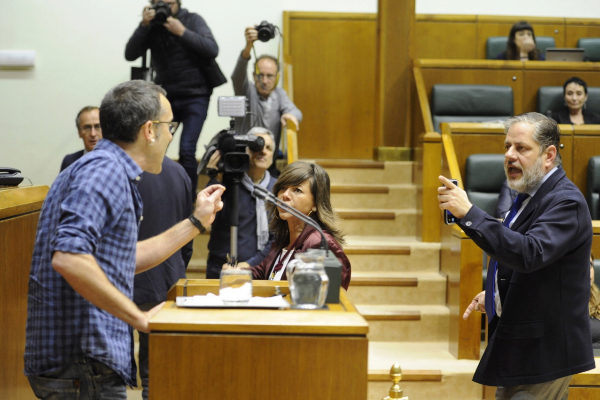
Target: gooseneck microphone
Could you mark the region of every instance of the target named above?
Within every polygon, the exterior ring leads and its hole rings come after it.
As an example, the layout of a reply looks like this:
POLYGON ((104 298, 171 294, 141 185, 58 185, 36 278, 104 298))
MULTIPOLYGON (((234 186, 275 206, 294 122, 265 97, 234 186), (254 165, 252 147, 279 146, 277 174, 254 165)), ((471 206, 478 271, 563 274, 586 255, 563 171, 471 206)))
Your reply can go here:
POLYGON ((321 234, 321 248, 326 251, 326 255, 330 254, 328 249, 327 241, 322 229, 318 223, 311 218, 289 205, 283 202, 267 189, 261 186, 254 184, 254 190, 253 195, 262 199, 288 212, 305 223, 316 229, 321 234))

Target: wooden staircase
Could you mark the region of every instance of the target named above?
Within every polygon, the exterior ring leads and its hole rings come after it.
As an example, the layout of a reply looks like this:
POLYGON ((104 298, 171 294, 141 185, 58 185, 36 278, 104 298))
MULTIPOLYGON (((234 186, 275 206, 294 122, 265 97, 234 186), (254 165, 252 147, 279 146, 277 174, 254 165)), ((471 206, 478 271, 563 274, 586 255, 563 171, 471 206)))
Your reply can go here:
POLYGON ((404 371, 401 386, 410 399, 482 399, 482 387, 470 381, 477 362, 457 360, 448 352, 449 311, 446 305, 446 277, 440 273, 439 261, 440 243, 424 243, 417 239, 419 216, 417 210, 417 187, 413 182, 413 162, 340 161, 316 160, 319 164, 326 168, 332 180, 332 203, 341 220, 346 239, 345 251, 352 264, 352 278, 348 293, 350 299, 369 323, 369 400, 378 400, 387 394, 390 386, 389 369, 394 362, 399 361, 404 371))

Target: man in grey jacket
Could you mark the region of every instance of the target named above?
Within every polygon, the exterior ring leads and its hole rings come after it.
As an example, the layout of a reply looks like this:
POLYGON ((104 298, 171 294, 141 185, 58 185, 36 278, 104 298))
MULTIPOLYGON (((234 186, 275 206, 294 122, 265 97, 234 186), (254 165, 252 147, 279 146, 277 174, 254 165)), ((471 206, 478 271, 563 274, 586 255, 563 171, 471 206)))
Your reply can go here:
POLYGON ((246 45, 241 53, 231 77, 235 94, 247 97, 251 113, 244 118, 236 118, 236 132, 244 134, 252 127, 259 126, 266 128, 275 135, 275 149, 279 148, 282 124, 286 124, 288 120, 294 122, 298 128, 302 118, 302 113, 289 98, 284 90, 277 86, 279 78, 279 63, 276 57, 268 55, 260 55, 255 62, 253 74, 254 86, 250 85, 248 78, 247 67, 254 41, 258 40, 258 33, 255 27, 246 27, 245 32, 246 45))

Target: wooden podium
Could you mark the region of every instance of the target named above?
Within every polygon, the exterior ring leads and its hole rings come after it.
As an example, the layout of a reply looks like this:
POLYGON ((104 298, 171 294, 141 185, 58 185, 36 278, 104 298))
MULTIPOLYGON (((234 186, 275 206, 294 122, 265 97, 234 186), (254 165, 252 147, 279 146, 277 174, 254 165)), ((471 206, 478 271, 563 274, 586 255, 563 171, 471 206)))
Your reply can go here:
POLYGON ((18 400, 35 398, 24 374, 25 329, 27 313, 27 289, 29 272, 40 208, 48 190, 47 185, 21 188, 0 188, 0 312, 2 316, 2 333, 0 341, 0 364, 3 368, 0 372, 0 399, 18 400))
MULTIPOLYGON (((150 380, 149 385, 150 399, 227 399, 286 400, 327 399, 364 400, 367 396, 368 325, 347 299, 343 289, 340 294, 340 304, 331 304, 327 310, 204 309, 178 308, 173 301, 176 296, 218 293, 219 280, 190 280, 182 279, 170 290, 168 302, 150 322, 149 355, 150 380)), ((277 287, 290 299, 287 281, 253 281, 253 296, 273 296, 277 287)))

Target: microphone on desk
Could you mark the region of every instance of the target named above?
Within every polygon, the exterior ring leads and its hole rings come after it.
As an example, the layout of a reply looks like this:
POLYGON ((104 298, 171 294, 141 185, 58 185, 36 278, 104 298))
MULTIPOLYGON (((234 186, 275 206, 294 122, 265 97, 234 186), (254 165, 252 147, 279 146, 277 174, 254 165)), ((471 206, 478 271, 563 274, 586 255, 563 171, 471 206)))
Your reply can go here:
POLYGON ((320 225, 314 220, 293 207, 283 202, 267 189, 261 186, 254 184, 254 190, 252 195, 270 203, 288 212, 305 223, 317 230, 321 236, 321 249, 325 250, 324 267, 329 279, 329 289, 327 293, 326 303, 339 303, 339 293, 341 285, 341 274, 342 264, 333 253, 329 251, 326 238, 320 225))

